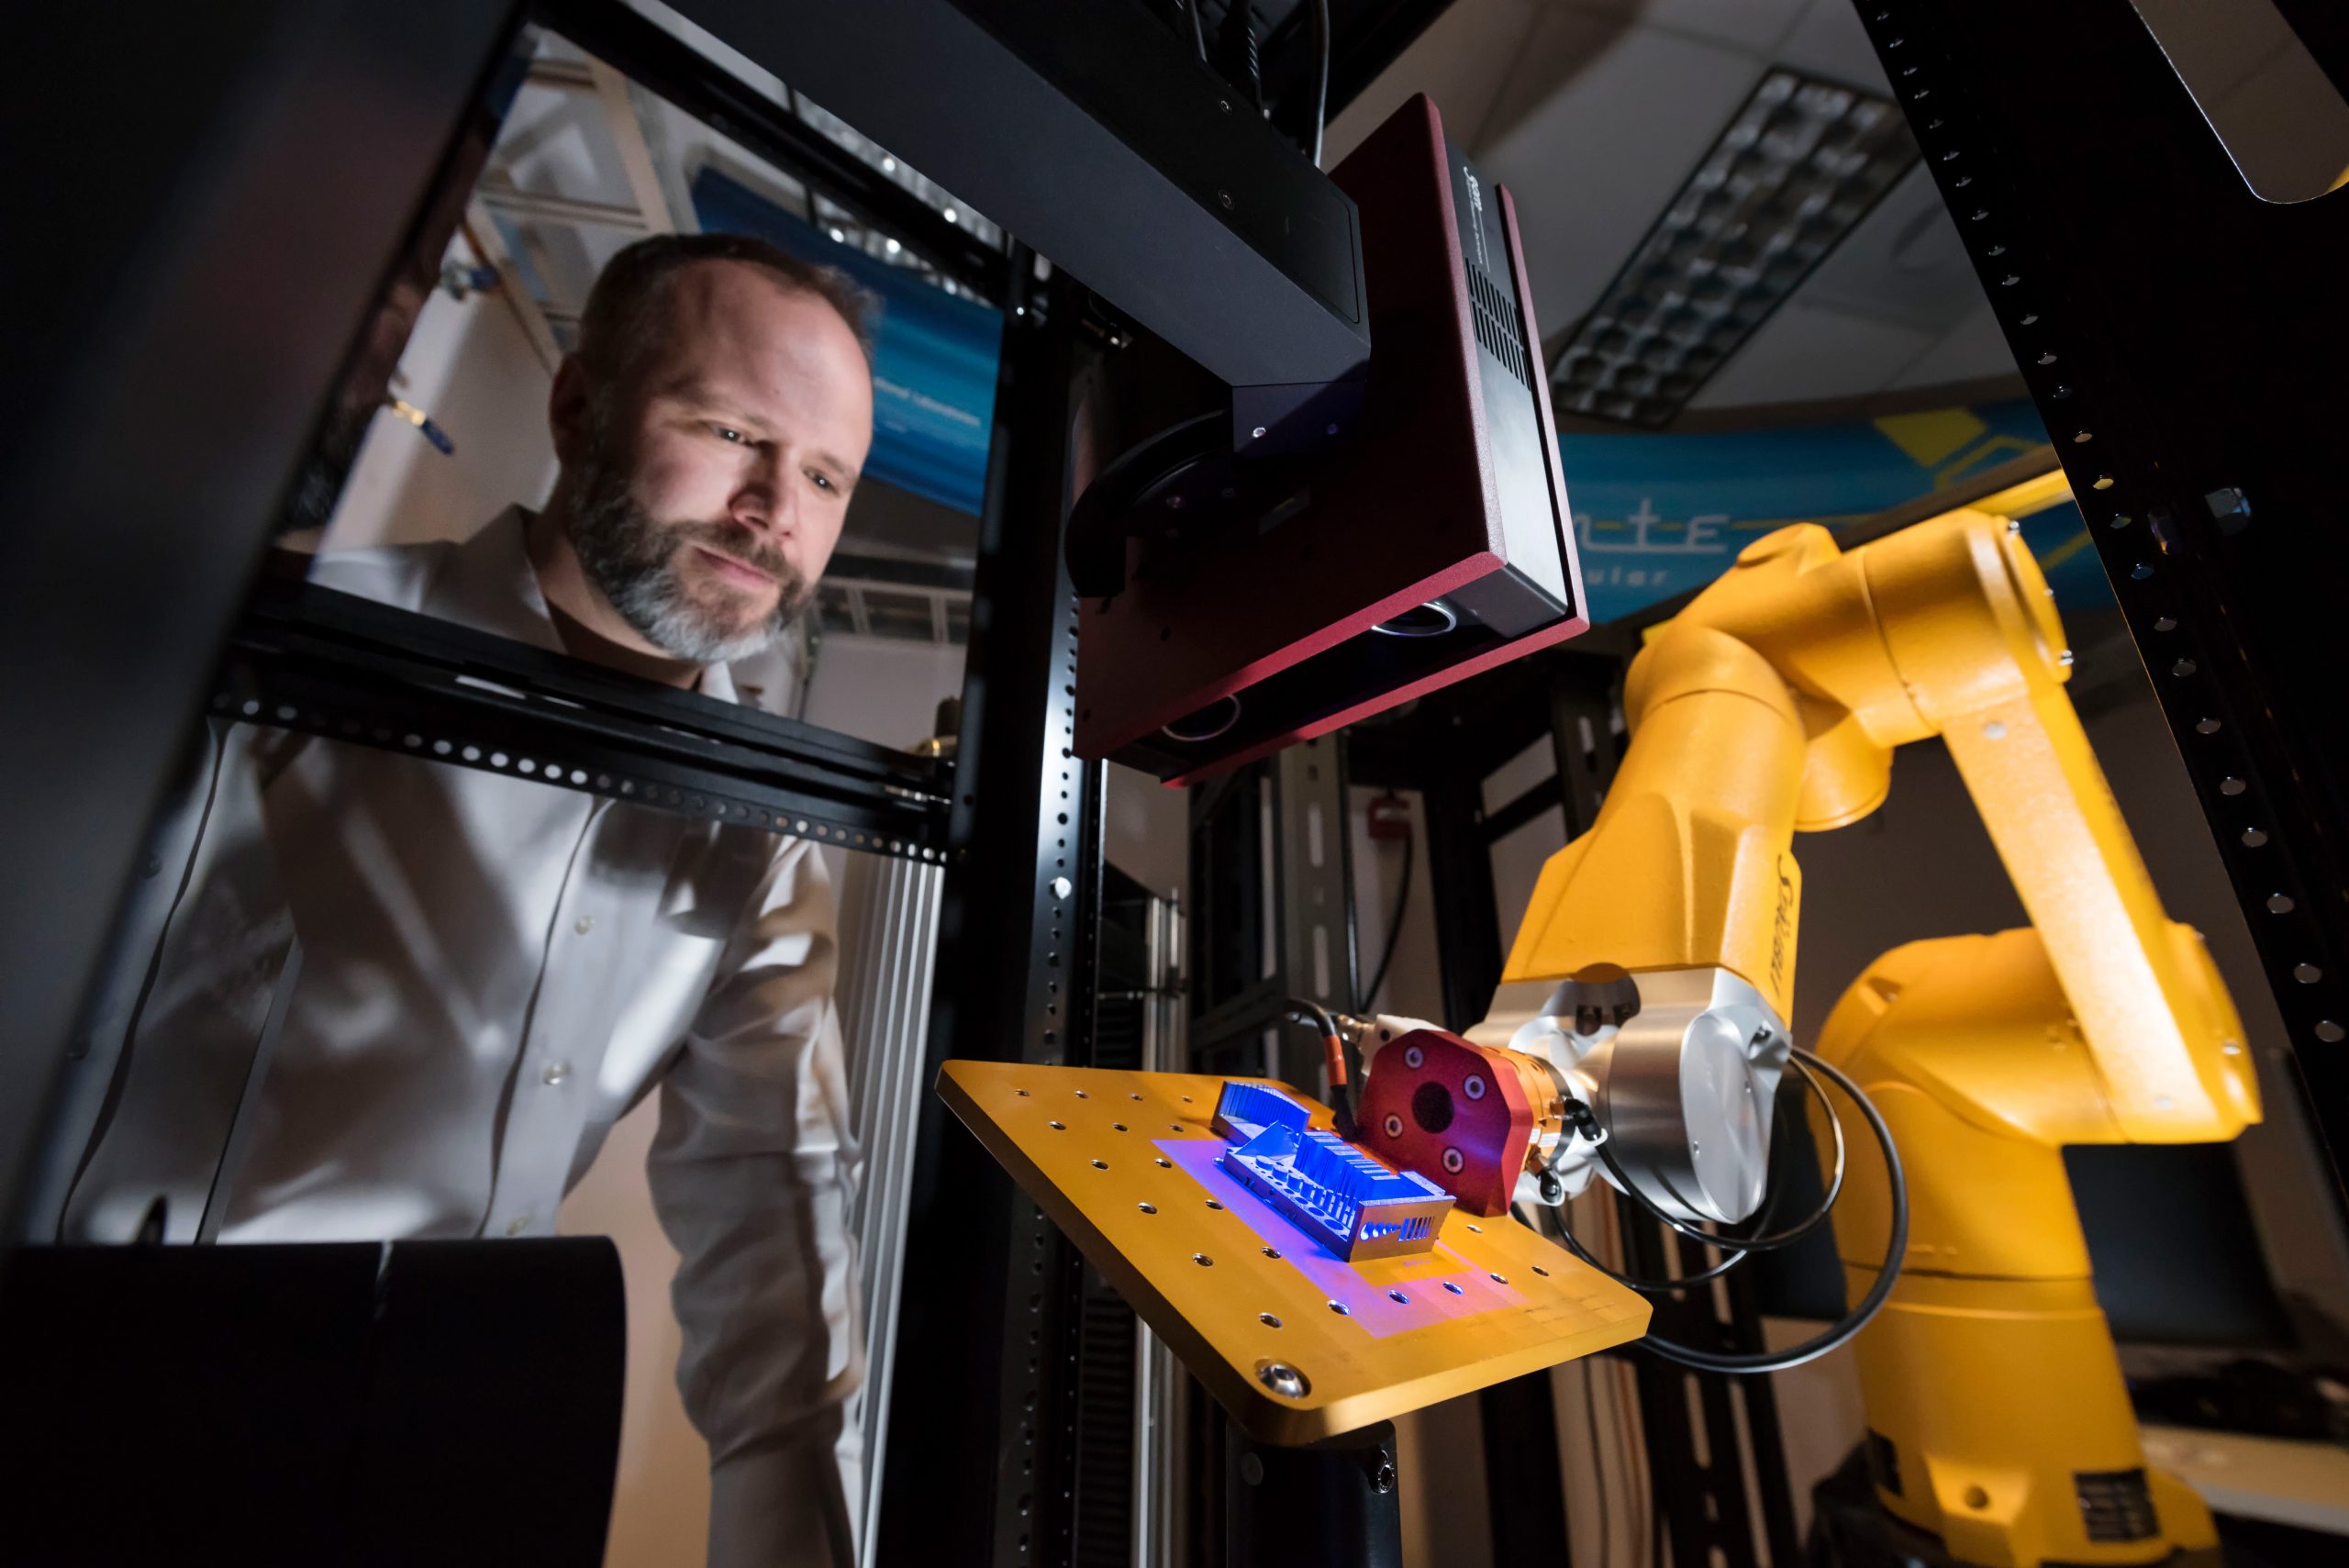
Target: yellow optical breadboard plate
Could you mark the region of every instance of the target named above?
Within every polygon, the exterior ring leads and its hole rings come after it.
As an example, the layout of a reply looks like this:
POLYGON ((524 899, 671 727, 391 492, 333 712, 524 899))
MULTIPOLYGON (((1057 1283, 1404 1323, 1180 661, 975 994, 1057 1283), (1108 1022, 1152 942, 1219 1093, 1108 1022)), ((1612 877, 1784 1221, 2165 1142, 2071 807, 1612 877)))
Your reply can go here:
MULTIPOLYGON (((1649 1304, 1513 1219, 1449 1213, 1432 1252, 1348 1264, 1239 1185, 1214 1163, 1228 1144, 1210 1127, 1221 1077, 949 1061, 938 1090, 985 1146, 1253 1439, 1289 1446, 1319 1440, 1631 1340, 1647 1330, 1649 1304)), ((1308 1100, 1317 1126, 1330 1125, 1329 1110, 1308 1100)))

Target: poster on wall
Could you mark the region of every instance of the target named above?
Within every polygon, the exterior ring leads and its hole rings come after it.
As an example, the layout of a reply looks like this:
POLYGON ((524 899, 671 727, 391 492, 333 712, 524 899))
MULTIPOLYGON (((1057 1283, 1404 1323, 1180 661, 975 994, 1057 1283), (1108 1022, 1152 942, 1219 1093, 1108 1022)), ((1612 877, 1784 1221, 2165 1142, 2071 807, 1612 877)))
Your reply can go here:
MULTIPOLYGON (((1704 584, 1721 573, 1747 544, 1777 528, 1806 521, 1838 529, 1967 480, 2014 458, 2047 449, 2047 439, 2028 399, 1958 407, 1836 424, 1718 433, 1569 434, 1561 438, 1563 464, 1592 619, 1604 623, 1704 584)), ((2024 534, 2066 609, 2110 603, 2110 594, 2076 506, 2066 504, 2026 519, 2024 534)))
POLYGON ((803 260, 840 268, 879 302, 872 328, 874 387, 874 439, 864 474, 974 517, 981 511, 1001 343, 1002 315, 990 306, 948 294, 908 269, 889 264, 840 241, 715 166, 704 166, 690 180, 696 218, 704 231, 741 234, 762 239, 803 260))

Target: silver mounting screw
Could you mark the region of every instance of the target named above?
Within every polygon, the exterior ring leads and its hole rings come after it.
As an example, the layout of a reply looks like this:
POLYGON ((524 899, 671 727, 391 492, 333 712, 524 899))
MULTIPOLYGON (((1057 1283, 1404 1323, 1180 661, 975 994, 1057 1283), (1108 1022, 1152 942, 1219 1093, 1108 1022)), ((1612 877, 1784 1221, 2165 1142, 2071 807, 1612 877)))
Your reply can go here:
POLYGON ((1284 1362, 1268 1361, 1259 1365, 1257 1373, 1260 1383, 1276 1394, 1288 1398, 1301 1398, 1309 1391, 1309 1382, 1300 1371, 1284 1362))

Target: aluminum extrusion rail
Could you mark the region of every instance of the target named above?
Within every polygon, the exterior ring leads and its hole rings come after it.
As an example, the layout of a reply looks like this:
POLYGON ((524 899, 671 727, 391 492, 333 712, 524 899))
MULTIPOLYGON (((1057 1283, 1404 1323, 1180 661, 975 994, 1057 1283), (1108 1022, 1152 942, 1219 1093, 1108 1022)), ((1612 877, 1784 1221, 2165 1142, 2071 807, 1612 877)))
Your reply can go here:
POLYGON ((209 713, 634 802, 652 809, 801 836, 858 851, 942 862, 947 785, 941 764, 741 706, 662 686, 479 631, 311 584, 263 582, 233 632, 209 713))

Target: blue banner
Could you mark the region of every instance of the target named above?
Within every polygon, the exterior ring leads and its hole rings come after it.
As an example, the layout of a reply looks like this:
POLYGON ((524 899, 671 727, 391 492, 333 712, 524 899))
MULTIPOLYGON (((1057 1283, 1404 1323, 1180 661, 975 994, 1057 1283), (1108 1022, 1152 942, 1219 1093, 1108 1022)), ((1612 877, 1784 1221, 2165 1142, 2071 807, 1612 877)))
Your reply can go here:
MULTIPOLYGON (((1752 539, 1792 522, 1816 522, 1833 530, 1954 484, 2017 456, 2044 448, 2047 439, 2029 401, 2021 399, 1976 408, 1953 408, 1832 425, 1709 434, 1568 434, 1560 442, 1592 620, 1602 623, 1711 581, 1752 539)), ((2067 504, 2025 520, 2025 535, 2066 608, 2110 602, 2110 594, 2075 506, 2067 504)))
POLYGON ((864 473, 974 517, 981 511, 994 408, 1003 317, 994 308, 946 294, 907 269, 893 266, 846 245, 715 168, 705 165, 690 182, 696 216, 704 231, 742 234, 763 239, 800 259, 840 268, 880 301, 873 326, 875 438, 864 473))

